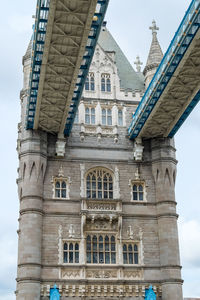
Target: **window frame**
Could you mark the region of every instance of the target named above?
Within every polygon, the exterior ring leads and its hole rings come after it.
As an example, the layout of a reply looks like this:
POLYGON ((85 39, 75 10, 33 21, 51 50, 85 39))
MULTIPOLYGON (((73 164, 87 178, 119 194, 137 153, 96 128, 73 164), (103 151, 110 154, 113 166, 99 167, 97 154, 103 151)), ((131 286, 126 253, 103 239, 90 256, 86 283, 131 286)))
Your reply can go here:
POLYGON ((102 73, 101 76, 101 92, 111 93, 112 92, 111 81, 111 75, 108 73, 102 73))
POLYGON ((123 241, 122 244, 122 252, 123 264, 126 265, 140 265, 140 246, 138 242, 132 241, 123 241), (126 246, 126 250, 124 250, 124 246, 126 246), (131 251, 129 246, 131 246, 132 250, 131 251), (125 254, 126 256, 126 263, 125 260, 125 254), (137 251, 136 249, 137 246, 137 251))
POLYGON ((118 122, 118 126, 124 126, 124 122, 123 109, 118 109, 117 118, 118 122), (121 116, 119 116, 119 113, 121 113, 121 116), (121 119, 121 123, 120 121, 121 119))
POLYGON ((62 243, 62 262, 64 265, 79 264, 80 264, 80 240, 63 240, 62 243), (73 245, 73 249, 70 249, 70 246, 73 245), (78 250, 76 249, 76 245, 78 245, 78 250), (65 245, 67 245, 67 249, 65 249, 65 245), (70 257, 72 258, 72 261, 69 260, 71 260, 70 257), (78 257, 78 261, 75 260, 77 260, 77 256, 78 257), (66 259, 67 261, 64 260, 66 259), (78 256, 77 255, 78 252, 78 256))
POLYGON ((117 238, 116 234, 112 233, 88 233, 87 232, 85 241, 86 257, 86 264, 91 265, 116 265, 117 263, 117 238), (94 239, 96 236, 96 244, 94 239), (90 237, 90 242, 88 238, 88 237, 90 237), (100 238, 102 238, 101 240, 100 242, 100 238), (114 237, 114 242, 113 240, 114 237))
POLYGON ((88 171, 85 175, 85 195, 87 199, 106 199, 111 200, 109 199, 114 199, 114 174, 109 170, 105 168, 96 167, 98 168, 93 168, 89 170, 88 171), (105 177, 105 175, 107 179, 108 180, 104 181, 105 177), (101 178, 101 181, 98 179, 101 178))
POLYGON ((143 181, 132 181, 131 186, 131 200, 132 202, 141 203, 146 202, 146 189, 145 182, 143 181), (138 188, 134 191, 133 189, 135 185, 138 188), (134 194, 137 195, 137 199, 134 199, 134 194), (142 191, 138 189, 141 187, 142 187, 142 191), (143 199, 141 199, 140 200, 141 194, 143 199))
POLYGON ((58 177, 54 177, 53 180, 53 197, 54 199, 58 199, 62 200, 69 199, 69 182, 68 178, 58 177), (56 187, 56 183, 59 182, 60 184, 64 183, 66 184, 66 187, 64 188, 60 185, 60 187, 56 187), (65 190, 65 197, 62 197, 62 191, 65 190), (56 194, 57 192, 55 191, 59 190, 60 194, 60 196, 57 196, 56 194))
POLYGON ((85 88, 85 91, 90 92, 95 92, 95 76, 94 72, 89 72, 87 76, 85 82, 85 86, 84 84, 85 88))
POLYGON ((112 108, 110 107, 101 107, 101 124, 104 126, 113 126, 112 108))
POLYGON ((90 106, 85 106, 85 124, 88 125, 96 125, 96 107, 90 106), (88 122, 87 120, 88 117, 88 122))

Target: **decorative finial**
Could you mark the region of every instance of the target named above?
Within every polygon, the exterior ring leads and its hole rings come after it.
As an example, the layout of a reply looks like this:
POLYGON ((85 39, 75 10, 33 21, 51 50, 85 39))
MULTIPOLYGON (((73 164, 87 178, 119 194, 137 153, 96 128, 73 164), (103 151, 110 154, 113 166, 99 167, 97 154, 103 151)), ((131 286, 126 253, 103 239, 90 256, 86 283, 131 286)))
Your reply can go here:
POLYGON ((60 177, 64 177, 64 175, 63 166, 61 165, 58 172, 58 176, 60 177))
POLYGON ((137 66, 136 67, 137 72, 141 72, 141 65, 143 64, 140 60, 139 56, 137 56, 136 59, 137 60, 133 63, 137 66))
POLYGON ((151 30, 152 30, 152 34, 155 35, 153 34, 157 34, 157 32, 159 29, 160 28, 156 26, 156 23, 154 19, 152 22, 152 26, 148 28, 151 30))

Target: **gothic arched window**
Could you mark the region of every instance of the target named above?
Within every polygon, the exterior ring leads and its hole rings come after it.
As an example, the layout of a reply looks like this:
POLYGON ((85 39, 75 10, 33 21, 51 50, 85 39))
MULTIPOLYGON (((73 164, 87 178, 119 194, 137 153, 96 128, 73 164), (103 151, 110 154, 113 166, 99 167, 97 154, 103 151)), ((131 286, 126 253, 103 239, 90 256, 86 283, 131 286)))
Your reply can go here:
POLYGON ((85 109, 85 123, 88 124, 95 124, 95 108, 87 107, 85 109))
POLYGON ((87 236, 86 241, 87 262, 88 263, 109 264, 115 264, 116 262, 116 247, 115 236, 97 234, 92 236, 90 235, 87 236))
POLYGON ((79 122, 79 112, 78 109, 75 115, 74 122, 77 123, 79 122))
POLYGON ((111 85, 110 74, 104 73, 102 74, 101 75, 101 91, 106 92, 111 92, 111 85))
POLYGON ((86 76, 85 86, 85 90, 90 91, 88 90, 93 91, 95 90, 95 84, 94 73, 89 73, 87 77, 86 76))
POLYGON ((123 263, 126 264, 137 264, 139 263, 139 259, 138 246, 137 244, 123 244, 123 263))
POLYGON ((54 197, 57 198, 67 198, 67 181, 62 179, 55 179, 54 184, 54 197))
POLYGON ((111 109, 107 109, 103 108, 102 111, 102 125, 112 125, 112 111, 111 109))
POLYGON ((118 124, 119 126, 123 126, 123 111, 122 110, 118 110, 118 124))
POLYGON ((112 199, 113 197, 113 178, 110 172, 104 169, 92 169, 88 174, 86 178, 86 192, 87 198, 93 198, 93 199, 97 198, 101 199, 103 198, 108 199, 112 199))
POLYGON ((144 185, 141 183, 133 183, 132 190, 132 199, 135 201, 143 201, 144 199, 144 185))
POLYGON ((75 242, 65 242, 63 246, 63 262, 66 263, 79 263, 79 243, 75 242))

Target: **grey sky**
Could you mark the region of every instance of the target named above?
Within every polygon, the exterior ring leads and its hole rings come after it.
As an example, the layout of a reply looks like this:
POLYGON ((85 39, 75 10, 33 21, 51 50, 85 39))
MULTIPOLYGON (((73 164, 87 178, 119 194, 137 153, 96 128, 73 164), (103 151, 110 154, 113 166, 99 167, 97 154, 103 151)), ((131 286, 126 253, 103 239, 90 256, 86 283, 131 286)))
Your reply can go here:
MULTIPOLYGON (((36 0, 13 0, 9 1, 2 1, 0 22, 1 50, 0 58, 1 62, 0 87, 0 109, 1 113, 0 122, 1 145, 0 149, 1 165, 1 201, 0 220, 1 224, 0 229, 0 300, 11 300, 15 299, 13 292, 15 288, 17 244, 17 231, 18 206, 17 187, 15 183, 17 175, 16 171, 18 164, 16 151, 17 127, 19 120, 19 93, 22 87, 22 70, 21 59, 27 47, 31 34, 32 15, 35 14, 36 0)), ((198 105, 176 135, 177 159, 179 160, 176 193, 178 205, 178 212, 181 216, 179 224, 181 253, 183 266, 184 296, 200 296, 200 234, 199 175, 200 159, 199 155, 200 143, 200 105, 198 105)), ((108 28, 132 64, 138 54, 145 65, 151 41, 151 33, 149 28, 154 18, 160 28, 158 36, 163 52, 165 52, 190 2, 189 0, 170 0, 166 1, 156 0, 145 0, 141 1, 131 0, 111 0, 106 18, 108 28)))

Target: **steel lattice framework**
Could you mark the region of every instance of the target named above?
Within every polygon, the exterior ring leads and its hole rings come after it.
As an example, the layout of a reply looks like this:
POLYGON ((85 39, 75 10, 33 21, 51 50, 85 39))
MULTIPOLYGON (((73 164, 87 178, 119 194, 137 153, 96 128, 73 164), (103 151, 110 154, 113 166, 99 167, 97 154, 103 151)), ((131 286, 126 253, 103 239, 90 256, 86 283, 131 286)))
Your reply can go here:
POLYGON ((193 0, 186 13, 165 55, 141 101, 133 117, 132 123, 129 129, 129 135, 131 139, 138 137, 148 138, 157 137, 173 137, 200 99, 200 0, 193 0))
POLYGON ((108 5, 108 0, 38 0, 37 4, 36 19, 33 38, 32 51, 32 62, 30 80, 27 120, 27 129, 41 129, 48 132, 69 135, 73 124, 73 122, 89 67, 91 62, 103 19, 108 5))

